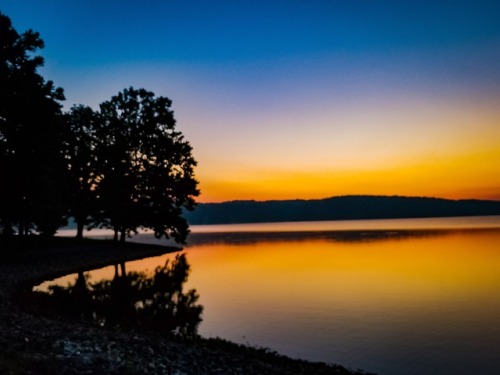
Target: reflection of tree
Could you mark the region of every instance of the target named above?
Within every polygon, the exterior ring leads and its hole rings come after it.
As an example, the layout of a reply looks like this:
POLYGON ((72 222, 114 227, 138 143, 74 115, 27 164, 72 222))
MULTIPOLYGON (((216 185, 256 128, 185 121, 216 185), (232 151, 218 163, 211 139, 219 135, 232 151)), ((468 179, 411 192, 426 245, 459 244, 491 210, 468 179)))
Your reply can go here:
POLYGON ((79 273, 76 282, 68 287, 50 286, 50 292, 44 296, 53 302, 50 309, 60 314, 91 320, 103 325, 114 326, 138 326, 142 328, 165 332, 172 332, 187 336, 192 336, 196 334, 198 325, 201 321, 203 306, 196 304, 199 296, 195 290, 183 291, 183 285, 187 280, 190 268, 185 256, 181 253, 172 261, 167 260, 163 267, 157 267, 152 276, 137 272, 125 273, 125 263, 120 264, 120 274, 117 264, 115 268, 115 277, 111 280, 106 280, 96 283, 89 283, 83 273, 79 273))

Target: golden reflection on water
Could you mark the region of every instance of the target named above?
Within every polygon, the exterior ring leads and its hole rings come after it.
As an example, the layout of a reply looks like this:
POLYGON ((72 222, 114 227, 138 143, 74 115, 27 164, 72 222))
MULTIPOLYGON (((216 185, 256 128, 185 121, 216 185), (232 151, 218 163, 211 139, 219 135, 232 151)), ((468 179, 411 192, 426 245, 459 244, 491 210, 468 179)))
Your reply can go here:
POLYGON ((366 303, 379 299, 381 291, 399 296, 409 294, 416 296, 438 297, 442 299, 476 293, 489 293, 500 286, 500 231, 468 231, 422 237, 355 242, 340 242, 321 239, 306 241, 268 242, 264 241, 245 245, 218 244, 197 246, 188 250, 189 259, 193 267, 192 284, 197 279, 206 283, 213 279, 210 275, 217 274, 217 283, 235 289, 248 288, 248 280, 252 281, 250 286, 254 289, 258 286, 259 293, 271 293, 278 290, 280 295, 295 294, 305 292, 309 295, 341 294, 344 302, 361 299, 366 303))
MULTIPOLYGON (((199 333, 205 336, 217 336, 244 343, 266 346, 288 355, 314 360, 330 361, 387 375, 404 373, 409 367, 417 374, 500 373, 500 366, 494 358, 500 358, 500 246, 500 229, 477 230, 444 231, 379 233, 374 236, 347 235, 267 236, 218 237, 214 241, 196 242, 185 250, 192 270, 185 288, 195 288, 200 294, 200 303, 205 307, 199 333)), ((153 270, 174 254, 127 263, 127 271, 153 270)), ((114 269, 110 267, 92 275, 92 280, 97 281, 107 272, 112 276, 114 269)))
MULTIPOLYGON (((279 289, 280 295, 293 294, 307 290, 308 295, 340 293, 349 300, 362 297, 366 302, 379 296, 368 291, 376 290, 390 292, 396 295, 409 294, 411 288, 412 294, 432 296, 437 293, 442 300, 448 295, 463 295, 469 293, 487 293, 498 288, 500 281, 500 230, 478 230, 476 231, 432 232, 427 235, 420 233, 416 236, 377 239, 372 241, 335 241, 322 238, 302 240, 260 240, 235 244, 221 242, 188 247, 188 258, 193 270, 189 284, 196 284, 197 279, 204 285, 212 282, 236 289, 260 286, 259 293, 270 293, 279 289), (285 281, 289 288, 281 289, 281 281, 285 281), (251 286, 247 280, 252 280, 251 286)), ((172 255, 127 262, 127 271, 152 271, 172 255)), ((92 271, 92 280, 96 281, 114 276, 114 267, 109 267, 92 271)))
POLYGON ((479 230, 474 231, 435 232, 424 235, 379 239, 371 241, 340 241, 321 238, 304 241, 267 241, 235 244, 219 243, 194 246, 186 251, 193 270, 188 283, 199 291, 205 310, 199 333, 257 345, 265 345, 289 355, 324 361, 337 361, 344 364, 386 374, 396 374, 411 365, 418 374, 418 366, 434 366, 439 374, 455 373, 450 361, 464 369, 482 364, 484 373, 491 373, 491 359, 500 354, 500 285, 500 230, 479 230))

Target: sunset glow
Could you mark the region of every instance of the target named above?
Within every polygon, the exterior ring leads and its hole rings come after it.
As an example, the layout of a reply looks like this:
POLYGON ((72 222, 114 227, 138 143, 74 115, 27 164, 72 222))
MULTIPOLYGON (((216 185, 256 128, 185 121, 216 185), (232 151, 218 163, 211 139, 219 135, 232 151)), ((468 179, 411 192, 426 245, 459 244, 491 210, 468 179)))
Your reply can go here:
POLYGON ((178 126, 192 145, 199 164, 196 173, 202 193, 198 201, 209 202, 244 199, 303 199, 355 194, 429 196, 500 200, 500 5, 491 1, 442 3, 426 2, 415 4, 387 1, 370 3, 362 2, 260 2, 250 5, 223 2, 215 4, 152 1, 145 5, 139 2, 92 4, 85 1, 63 2, 41 2, 25 0, 8 3, 3 10, 19 30, 30 28, 40 32, 46 46, 43 52, 46 62, 43 74, 65 89, 67 108, 78 102, 94 107, 127 86, 143 87, 172 99, 178 126))
POLYGON ((231 179, 209 173, 202 179, 205 190, 205 200, 218 201, 232 199, 250 199, 263 200, 267 199, 322 198, 328 193, 330 196, 356 194, 393 195, 422 196, 437 196, 455 199, 477 198, 488 199, 500 199, 500 180, 498 167, 500 163, 500 149, 496 150, 481 150, 465 155, 454 155, 447 158, 438 156, 432 157, 411 163, 384 168, 379 168, 344 170, 325 167, 324 171, 288 171, 264 169, 260 170, 249 169, 242 173, 235 172, 228 174, 231 179), (216 177, 221 178, 217 182, 216 177))

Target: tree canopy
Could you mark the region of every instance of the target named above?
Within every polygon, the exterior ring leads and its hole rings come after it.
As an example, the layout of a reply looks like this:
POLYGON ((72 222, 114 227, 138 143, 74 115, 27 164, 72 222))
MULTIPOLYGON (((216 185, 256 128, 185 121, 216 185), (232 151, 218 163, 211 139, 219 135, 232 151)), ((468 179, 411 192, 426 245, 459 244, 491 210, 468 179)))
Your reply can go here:
POLYGON ((113 228, 123 242, 125 236, 141 227, 153 230, 157 237, 171 237, 183 243, 188 233, 187 221, 181 216, 183 207, 192 209, 195 203, 194 199, 199 193, 194 175, 195 160, 192 155, 192 147, 177 130, 170 99, 161 96, 157 97, 151 92, 141 89, 128 88, 100 105, 101 124, 98 133, 99 143, 96 152, 100 164, 101 172, 96 188, 99 207, 106 226, 113 228))
POLYGON ((67 183, 69 188, 68 201, 69 216, 72 216, 77 224, 77 238, 83 238, 83 230, 86 225, 91 224, 91 220, 97 209, 96 204, 96 186, 102 173, 99 167, 99 162, 97 152, 97 148, 99 144, 98 131, 100 124, 99 114, 89 107, 82 105, 72 106, 70 111, 65 114, 65 123, 63 143, 65 160, 67 169, 67 183))
POLYGON ((184 242, 189 231, 187 222, 182 216, 183 209, 193 210, 199 192, 194 174, 195 160, 192 155, 192 147, 177 129, 171 100, 143 89, 128 88, 102 103, 98 111, 83 105, 74 106, 66 114, 62 113, 60 101, 64 99, 63 91, 44 79, 36 70, 43 64, 43 58, 35 54, 44 45, 38 33, 29 30, 20 34, 13 28, 9 18, 0 13, 0 175, 2 179, 0 195, 0 233, 25 235, 33 231, 52 235, 68 216, 73 216, 78 226, 78 236, 81 237, 84 226, 113 228, 115 232, 115 238, 124 241, 126 237, 142 228, 152 230, 157 237, 173 238, 178 242, 184 242))
POLYGON ((61 149, 60 127, 61 123, 61 106, 59 102, 64 99, 63 90, 55 87, 51 81, 46 81, 36 70, 43 65, 43 58, 34 54, 44 45, 38 33, 29 30, 20 34, 13 28, 9 18, 0 13, 0 172, 2 179, 0 194, 0 221, 2 232, 6 234, 13 232, 16 227, 19 234, 24 235, 34 229, 43 233, 52 234, 62 222, 64 207, 64 173, 61 149))

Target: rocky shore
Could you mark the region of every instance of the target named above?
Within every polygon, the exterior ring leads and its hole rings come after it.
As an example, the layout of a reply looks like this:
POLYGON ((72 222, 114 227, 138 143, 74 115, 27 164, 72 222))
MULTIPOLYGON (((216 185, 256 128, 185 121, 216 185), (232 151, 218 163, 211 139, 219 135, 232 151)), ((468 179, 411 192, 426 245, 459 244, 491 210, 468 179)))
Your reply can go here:
POLYGON ((256 374, 364 374, 359 370, 350 370, 338 365, 310 362, 291 359, 265 349, 253 348, 218 339, 166 337, 158 334, 129 329, 106 328, 79 321, 56 320, 34 314, 23 303, 20 291, 39 281, 84 269, 90 269, 124 261, 157 255, 177 250, 170 247, 129 243, 120 245, 105 241, 84 240, 79 242, 66 238, 57 238, 40 242, 38 238, 24 241, 0 242, 0 355, 0 373, 5 374, 165 374, 169 375, 256 374))

